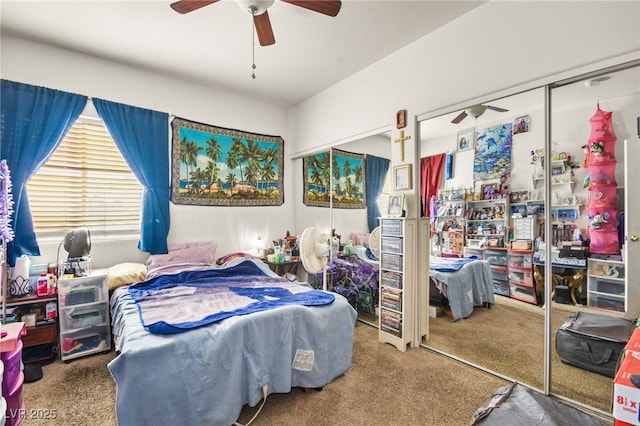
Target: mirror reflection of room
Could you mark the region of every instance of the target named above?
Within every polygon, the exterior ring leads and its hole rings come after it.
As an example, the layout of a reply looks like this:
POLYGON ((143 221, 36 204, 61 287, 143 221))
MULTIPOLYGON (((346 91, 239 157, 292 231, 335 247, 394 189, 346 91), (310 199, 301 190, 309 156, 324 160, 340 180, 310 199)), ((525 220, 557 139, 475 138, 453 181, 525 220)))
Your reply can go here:
POLYGON ((331 260, 327 263, 326 277, 324 271, 309 278, 309 281, 320 287, 324 279, 328 289, 343 295, 356 310, 360 321, 377 327, 378 295, 378 281, 379 277, 378 260, 379 252, 375 230, 378 226, 378 218, 387 211, 390 189, 390 144, 388 132, 378 134, 353 140, 303 159, 305 179, 308 182, 305 189, 305 203, 313 214, 323 214, 325 209, 316 207, 327 207, 329 212, 326 224, 322 228, 331 235, 333 246, 331 260), (314 197, 315 185, 323 173, 332 175, 331 180, 327 175, 328 193, 333 195, 331 202, 324 202, 314 197), (327 161, 321 162, 325 155, 327 161), (317 157, 321 161, 313 161, 317 157))
MULTIPOLYGON (((422 215, 430 221, 430 260, 429 305, 429 325, 423 345, 540 390, 544 389, 545 295, 546 259, 551 260, 550 299, 551 341, 551 393, 611 414, 612 382, 620 350, 598 365, 584 361, 574 348, 582 343, 575 337, 582 322, 598 323, 606 340, 607 325, 628 330, 638 306, 630 306, 638 295, 628 286, 629 266, 624 260, 625 161, 623 140, 634 134, 639 102, 637 90, 638 67, 557 86, 551 92, 551 139, 546 147, 544 88, 535 89, 425 119, 419 123, 421 168, 435 175, 433 188, 422 188, 422 215)), ((589 342, 597 350, 598 342, 589 342)))

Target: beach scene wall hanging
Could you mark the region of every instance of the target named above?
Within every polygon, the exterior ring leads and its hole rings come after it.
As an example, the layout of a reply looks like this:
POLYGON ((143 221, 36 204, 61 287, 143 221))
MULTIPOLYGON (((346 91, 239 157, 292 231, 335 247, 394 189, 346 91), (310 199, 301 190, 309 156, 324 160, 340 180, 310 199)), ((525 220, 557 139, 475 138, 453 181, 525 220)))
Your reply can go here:
POLYGON ((327 207, 350 209, 366 208, 365 162, 365 155, 336 149, 304 157, 303 162, 304 191, 303 198, 303 203, 308 206, 327 207))
POLYGON ((263 206, 280 205, 284 203, 283 180, 283 163, 284 141, 281 137, 247 132, 199 123, 176 117, 172 121, 172 186, 171 201, 176 204, 223 206, 263 206))

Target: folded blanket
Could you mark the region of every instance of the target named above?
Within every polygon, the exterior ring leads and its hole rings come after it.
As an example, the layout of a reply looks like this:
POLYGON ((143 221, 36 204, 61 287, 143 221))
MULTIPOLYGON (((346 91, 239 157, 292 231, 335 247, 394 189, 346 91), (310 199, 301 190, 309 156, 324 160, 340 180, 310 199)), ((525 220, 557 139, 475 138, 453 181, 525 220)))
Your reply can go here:
POLYGON ((246 260, 235 265, 225 268, 215 268, 202 270, 186 271, 171 275, 164 275, 129 286, 129 292, 138 309, 142 325, 152 333, 161 334, 171 334, 212 323, 236 315, 244 315, 293 304, 308 306, 315 306, 329 304, 335 300, 335 294, 313 289, 280 277, 269 275, 252 260, 246 260))
POLYGON ((430 269, 442 272, 454 272, 459 270, 465 265, 471 262, 478 260, 478 256, 472 256, 465 258, 452 258, 430 257, 430 269))

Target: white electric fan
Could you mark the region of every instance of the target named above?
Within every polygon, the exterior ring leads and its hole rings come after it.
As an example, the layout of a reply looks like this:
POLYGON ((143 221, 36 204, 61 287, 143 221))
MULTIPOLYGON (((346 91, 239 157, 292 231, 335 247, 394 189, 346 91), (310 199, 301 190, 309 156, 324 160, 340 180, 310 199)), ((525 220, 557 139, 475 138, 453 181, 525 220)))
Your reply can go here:
POLYGON ((321 232, 318 228, 312 227, 307 227, 303 232, 300 241, 300 257, 304 267, 307 272, 313 274, 323 273, 323 281, 322 286, 323 290, 327 290, 326 269, 330 254, 329 236, 321 232))
POLYGON ((379 225, 378 227, 374 228, 370 234, 369 241, 369 248, 371 252, 376 258, 378 261, 380 257, 380 236, 381 230, 379 225))

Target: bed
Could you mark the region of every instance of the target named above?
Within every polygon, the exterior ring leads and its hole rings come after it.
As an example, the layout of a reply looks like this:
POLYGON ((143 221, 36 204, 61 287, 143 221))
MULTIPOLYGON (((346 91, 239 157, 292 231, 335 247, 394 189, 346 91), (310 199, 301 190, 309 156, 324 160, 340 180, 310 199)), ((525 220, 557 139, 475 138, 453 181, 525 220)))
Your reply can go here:
MULTIPOLYGON (((244 405, 255 406, 268 394, 290 392, 293 387, 320 388, 347 372, 351 365, 353 337, 356 313, 343 296, 314 289, 304 283, 291 282, 278 276, 259 260, 241 257, 220 265, 193 265, 167 269, 165 273, 156 273, 139 283, 114 287, 110 298, 113 334, 117 355, 107 366, 116 383, 116 411, 118 423, 122 425, 146 424, 163 425, 231 425, 237 419, 244 405), (260 311, 238 315, 212 314, 206 312, 200 316, 205 321, 192 328, 186 326, 193 318, 177 319, 175 314, 164 323, 157 312, 147 311, 156 301, 147 298, 150 293, 163 294, 166 302, 170 293, 192 286, 202 291, 200 284, 209 281, 209 274, 224 274, 224 284, 232 293, 228 299, 254 297, 243 291, 248 272, 269 283, 260 289, 262 302, 277 298, 284 292, 299 296, 311 290, 322 298, 330 294, 333 302, 314 306, 306 306, 296 303, 277 304, 260 311), (181 278, 172 285, 173 276, 181 278)), ((180 315, 188 317, 194 313, 184 309, 180 315)), ((214 296, 226 300, 222 292, 214 296)), ((221 285, 214 279, 213 286, 221 285)))
POLYGON ((446 258, 431 256, 430 261, 430 277, 432 282, 438 290, 448 301, 454 321, 468 317, 473 311, 474 306, 489 307, 495 303, 491 270, 488 262, 474 257, 466 258, 446 258))

